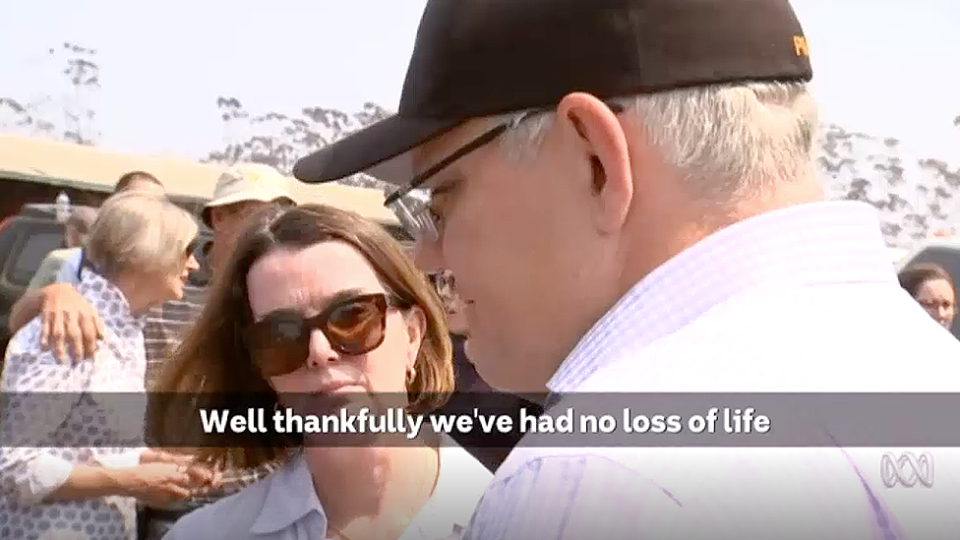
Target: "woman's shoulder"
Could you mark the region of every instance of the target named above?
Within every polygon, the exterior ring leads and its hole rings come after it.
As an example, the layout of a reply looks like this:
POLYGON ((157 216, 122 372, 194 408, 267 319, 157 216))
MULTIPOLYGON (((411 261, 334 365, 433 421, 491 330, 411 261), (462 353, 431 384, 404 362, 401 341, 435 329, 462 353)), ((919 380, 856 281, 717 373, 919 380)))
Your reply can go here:
MULTIPOLYGON (((201 538, 205 540, 243 540, 263 537, 253 532, 265 511, 272 512, 276 495, 271 496, 271 491, 287 491, 290 486, 289 478, 298 474, 301 463, 298 457, 294 457, 288 462, 261 479, 246 486, 237 492, 197 509, 178 520, 165 536, 163 540, 191 540, 201 538), (278 482, 277 488, 271 489, 278 482)), ((299 497, 298 493, 290 493, 290 497, 299 497)))
POLYGON ((208 540, 241 540, 254 537, 250 530, 264 506, 273 474, 245 487, 237 492, 194 510, 178 520, 162 539, 167 540, 191 540, 201 538, 208 540))
POLYGON ((41 347, 40 338, 42 323, 38 316, 18 330, 10 340, 6 349, 2 365, 3 371, 3 388, 9 390, 12 385, 18 389, 27 390, 21 387, 21 383, 43 383, 52 381, 46 380, 55 374, 70 372, 70 366, 65 366, 57 362, 51 350, 45 350, 41 347))

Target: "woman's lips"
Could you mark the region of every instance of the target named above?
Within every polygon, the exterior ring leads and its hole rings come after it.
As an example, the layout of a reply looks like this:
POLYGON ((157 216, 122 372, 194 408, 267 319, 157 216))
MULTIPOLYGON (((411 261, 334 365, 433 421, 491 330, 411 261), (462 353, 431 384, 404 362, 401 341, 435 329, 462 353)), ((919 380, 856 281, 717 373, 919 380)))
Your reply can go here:
POLYGON ((340 382, 336 383, 330 383, 322 385, 315 390, 319 393, 331 395, 353 393, 357 393, 362 391, 362 388, 357 383, 349 382, 340 382))

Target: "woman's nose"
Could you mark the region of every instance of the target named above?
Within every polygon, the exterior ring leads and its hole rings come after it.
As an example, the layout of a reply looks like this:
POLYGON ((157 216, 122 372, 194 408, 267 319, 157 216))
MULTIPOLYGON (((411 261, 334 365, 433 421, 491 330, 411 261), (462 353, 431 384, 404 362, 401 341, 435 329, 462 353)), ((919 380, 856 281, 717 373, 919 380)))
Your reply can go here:
POLYGON ((191 254, 187 259, 186 268, 187 270, 192 271, 199 269, 199 264, 195 256, 191 254))
POLYGON ((311 334, 308 357, 306 361, 307 367, 313 369, 323 366, 331 362, 335 362, 339 359, 339 355, 334 351, 325 335, 319 330, 313 330, 311 334))

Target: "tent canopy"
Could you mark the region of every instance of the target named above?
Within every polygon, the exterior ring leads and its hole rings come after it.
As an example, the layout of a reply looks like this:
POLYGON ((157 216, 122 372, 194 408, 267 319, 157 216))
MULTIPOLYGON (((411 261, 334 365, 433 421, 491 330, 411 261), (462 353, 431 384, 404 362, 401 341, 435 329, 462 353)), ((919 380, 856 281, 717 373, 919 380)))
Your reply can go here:
MULTIPOLYGON (((108 151, 95 147, 8 135, 0 135, 0 177, 10 179, 103 192, 110 192, 121 175, 131 171, 140 170, 156 175, 165 185, 169 194, 174 197, 200 202, 207 200, 211 197, 217 179, 227 166, 201 163, 184 158, 131 155, 108 151)), ((384 195, 380 190, 334 184, 307 185, 290 178, 290 194, 300 203, 324 204, 354 211, 369 219, 387 225, 400 225, 394 215, 383 205, 384 195)))

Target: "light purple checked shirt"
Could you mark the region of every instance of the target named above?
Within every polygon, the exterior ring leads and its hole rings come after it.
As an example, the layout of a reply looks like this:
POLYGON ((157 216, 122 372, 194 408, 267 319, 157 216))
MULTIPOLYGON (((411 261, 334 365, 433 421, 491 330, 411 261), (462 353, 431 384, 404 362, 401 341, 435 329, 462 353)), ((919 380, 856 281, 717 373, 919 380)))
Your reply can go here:
MULTIPOLYGON (((799 206, 762 215, 724 229, 670 260, 636 285, 585 335, 547 385, 560 396, 559 411, 571 403, 575 392, 955 392, 960 386, 960 343, 933 321, 899 286, 872 207, 856 202, 825 202, 799 206)), ((906 448, 548 448, 528 434, 499 470, 482 499, 463 538, 469 540, 773 539, 839 540, 957 538, 960 533, 960 451, 954 448, 908 449, 931 452, 937 464, 933 487, 885 487, 880 477, 883 451, 901 452, 906 448)))

